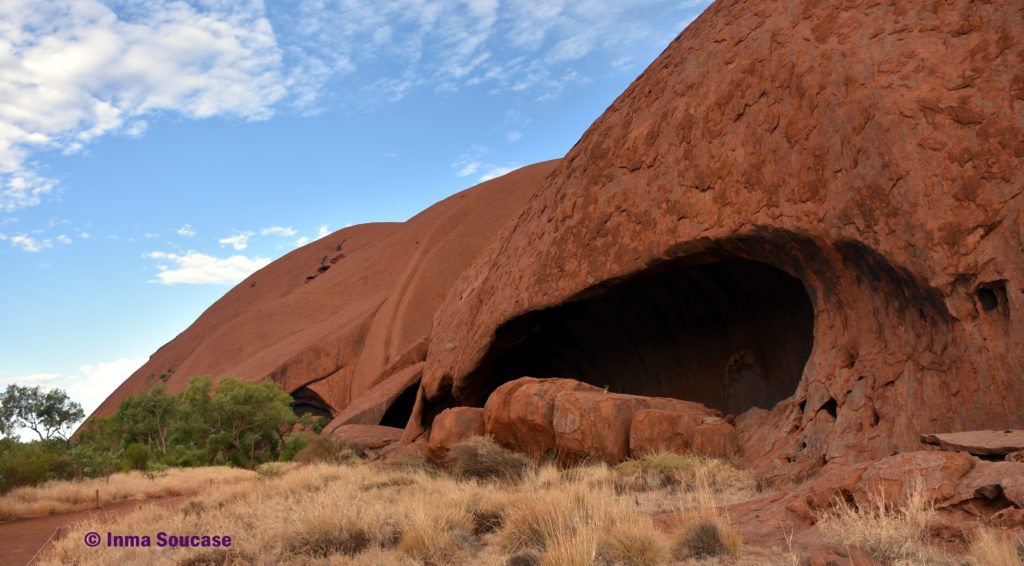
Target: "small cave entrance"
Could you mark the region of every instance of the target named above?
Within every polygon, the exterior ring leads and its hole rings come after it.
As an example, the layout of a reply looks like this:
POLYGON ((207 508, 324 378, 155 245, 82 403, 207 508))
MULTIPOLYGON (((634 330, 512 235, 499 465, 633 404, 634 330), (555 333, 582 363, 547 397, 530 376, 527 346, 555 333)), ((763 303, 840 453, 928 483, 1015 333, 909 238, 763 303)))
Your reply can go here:
POLYGON ((418 381, 405 389, 392 402, 382 417, 379 425, 398 428, 405 428, 411 416, 415 403, 419 386, 418 381))
POLYGON ((330 406, 314 391, 304 386, 291 393, 293 400, 292 408, 296 415, 300 417, 308 414, 317 419, 324 418, 329 420, 333 418, 333 412, 330 406))
POLYGON ((499 384, 524 376, 575 378, 616 392, 696 401, 730 414, 739 414, 753 407, 770 408, 795 392, 813 345, 814 309, 802 282, 770 264, 744 259, 732 258, 697 264, 683 260, 669 260, 641 272, 592 287, 564 304, 522 315, 502 325, 477 369, 465 381, 470 387, 457 393, 463 402, 480 405, 499 384))

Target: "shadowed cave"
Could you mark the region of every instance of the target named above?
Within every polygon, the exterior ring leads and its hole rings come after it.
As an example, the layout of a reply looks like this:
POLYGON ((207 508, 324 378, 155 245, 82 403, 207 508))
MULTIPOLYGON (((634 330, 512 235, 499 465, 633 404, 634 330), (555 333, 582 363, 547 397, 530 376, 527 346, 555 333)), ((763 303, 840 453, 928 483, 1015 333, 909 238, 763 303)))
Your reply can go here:
POLYGON ((699 402, 733 415, 754 407, 770 408, 795 392, 813 344, 814 310, 802 282, 770 264, 742 259, 727 259, 713 263, 695 264, 677 260, 667 261, 642 272, 590 288, 569 302, 520 316, 501 326, 479 366, 465 381, 471 388, 458 393, 463 402, 480 405, 499 384, 524 376, 573 378, 621 393, 669 397, 699 402))
POLYGON ((292 407, 293 410, 297 416, 301 416, 309 414, 316 418, 333 418, 333 412, 328 404, 316 393, 307 387, 301 387, 291 394, 294 401, 292 407))

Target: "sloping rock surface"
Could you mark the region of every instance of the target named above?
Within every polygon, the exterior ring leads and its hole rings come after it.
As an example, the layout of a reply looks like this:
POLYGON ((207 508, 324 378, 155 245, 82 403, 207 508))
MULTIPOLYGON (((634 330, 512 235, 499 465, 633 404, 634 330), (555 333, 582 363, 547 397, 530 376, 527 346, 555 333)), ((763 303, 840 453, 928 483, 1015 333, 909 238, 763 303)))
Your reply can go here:
MULTIPOLYGON (((194 324, 151 356, 150 360, 119 387, 96 411, 97 415, 111 414, 125 397, 164 382, 170 391, 181 390, 192 376, 232 376, 253 380, 271 377, 289 392, 308 385, 336 414, 343 411, 362 394, 393 375, 425 359, 434 312, 458 276, 489 243, 504 224, 517 215, 557 162, 552 161, 526 167, 448 198, 403 223, 368 224, 346 228, 293 251, 250 276, 204 312, 194 324)), ((348 413, 346 422, 369 424, 394 397, 395 391, 386 387, 364 402, 363 410, 348 413)), ((398 390, 409 382, 395 383, 398 390)))

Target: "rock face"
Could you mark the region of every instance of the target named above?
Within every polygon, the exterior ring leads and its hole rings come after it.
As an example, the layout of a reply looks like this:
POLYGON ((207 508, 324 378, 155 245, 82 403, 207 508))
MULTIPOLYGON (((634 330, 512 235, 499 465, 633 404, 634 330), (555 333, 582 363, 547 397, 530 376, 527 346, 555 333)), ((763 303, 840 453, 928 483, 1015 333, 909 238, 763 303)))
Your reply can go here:
POLYGON ((1006 456, 1024 449, 1024 430, 1001 430, 997 431, 967 431, 958 433, 940 434, 926 434, 921 437, 922 442, 938 446, 944 450, 965 451, 977 456, 1006 456))
POLYGON ((556 163, 548 162, 524 168, 450 197, 404 223, 370 224, 343 229, 290 253, 246 279, 207 310, 192 326, 159 350, 105 401, 95 414, 102 415, 113 413, 123 398, 163 382, 173 392, 181 389, 196 375, 228 376, 256 380, 271 377, 313 410, 342 417, 328 428, 328 432, 344 424, 382 424, 404 428, 418 387, 420 366, 428 350, 434 313, 455 280, 508 220, 516 216, 556 163))
MULTIPOLYGON (((855 496, 867 486, 900 492, 902 473, 917 469, 944 500, 956 497, 974 466, 966 454, 916 452, 920 434, 1024 427, 1024 112, 1024 10, 1011 1, 789 2, 717 0, 606 110, 562 160, 533 166, 447 199, 403 224, 377 224, 348 228, 286 256, 237 286, 123 385, 99 411, 108 414, 123 397, 165 380, 173 391, 197 374, 273 377, 306 406, 337 416, 329 431, 337 435, 357 425, 405 426, 402 442, 420 451, 441 450, 480 426, 502 443, 543 459, 558 454, 612 461, 654 449, 695 450, 735 457, 768 481, 814 478, 806 497, 832 497, 838 484, 855 496)), ((1001 503, 1016 486, 990 483, 976 487, 1001 503)), ((786 500, 787 512, 798 515, 807 498, 786 500)))
POLYGON ((614 392, 680 398, 734 414, 741 460, 770 478, 804 477, 827 462, 854 464, 917 448, 920 433, 1024 427, 1024 197, 1024 13, 1015 3, 955 0, 936 10, 931 2, 841 3, 719 0, 683 32, 586 132, 519 216, 459 280, 436 314, 433 342, 426 360, 418 431, 430 427, 430 416, 451 405, 482 405, 506 383, 524 375, 570 377, 614 392))

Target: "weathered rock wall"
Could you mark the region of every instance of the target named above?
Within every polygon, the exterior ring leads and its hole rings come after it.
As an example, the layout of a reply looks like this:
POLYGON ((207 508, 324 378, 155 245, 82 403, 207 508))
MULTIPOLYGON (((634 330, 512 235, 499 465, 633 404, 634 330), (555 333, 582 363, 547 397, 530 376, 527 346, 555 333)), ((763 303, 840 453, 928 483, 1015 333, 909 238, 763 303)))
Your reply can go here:
POLYGON ((581 138, 518 219, 460 280, 438 311, 424 377, 419 428, 444 406, 479 402, 480 386, 473 378, 497 334, 530 313, 569 302, 589 300, 612 280, 636 274, 668 260, 701 264, 736 258, 768 263, 801 280, 814 307, 813 346, 793 395, 769 411, 751 410, 737 420, 746 460, 782 475, 813 469, 827 461, 858 462, 917 447, 920 432, 1024 426, 1024 223, 1021 218, 1024 186, 1024 9, 1019 2, 784 2, 719 0, 681 34, 581 138))

